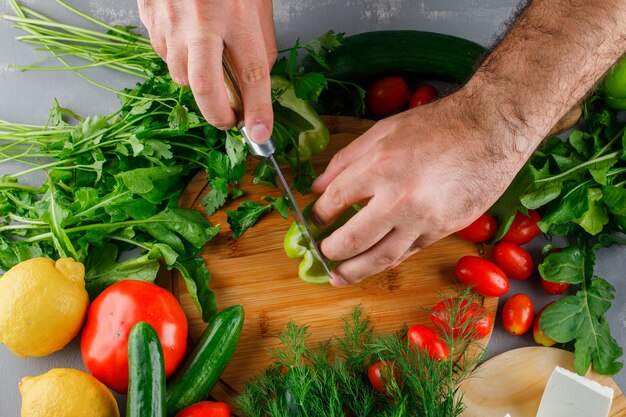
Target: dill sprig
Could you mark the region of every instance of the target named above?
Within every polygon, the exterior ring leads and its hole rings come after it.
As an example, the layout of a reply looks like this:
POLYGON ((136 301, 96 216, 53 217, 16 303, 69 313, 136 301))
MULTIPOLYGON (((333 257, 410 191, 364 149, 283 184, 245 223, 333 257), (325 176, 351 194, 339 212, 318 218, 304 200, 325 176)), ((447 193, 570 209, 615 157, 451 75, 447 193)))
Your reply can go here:
POLYGON ((475 342, 471 332, 471 323, 454 323, 454 317, 462 317, 469 303, 463 303, 470 295, 463 291, 451 304, 449 329, 462 327, 456 338, 449 334, 443 336, 453 353, 449 360, 433 361, 426 351, 413 348, 404 337, 404 332, 385 334, 376 332, 360 307, 356 307, 349 318, 343 319, 343 336, 331 339, 314 347, 308 346, 309 328, 290 321, 285 330, 278 335, 281 343, 272 353, 275 363, 267 370, 250 381, 245 390, 236 400, 242 414, 249 417, 278 417, 283 416, 322 417, 348 416, 365 417, 402 416, 439 417, 457 417, 464 408, 458 385, 468 377, 482 355, 482 348, 475 342), (385 396, 373 390, 368 379, 367 368, 380 360, 395 365, 383 368, 383 378, 387 392, 385 396))

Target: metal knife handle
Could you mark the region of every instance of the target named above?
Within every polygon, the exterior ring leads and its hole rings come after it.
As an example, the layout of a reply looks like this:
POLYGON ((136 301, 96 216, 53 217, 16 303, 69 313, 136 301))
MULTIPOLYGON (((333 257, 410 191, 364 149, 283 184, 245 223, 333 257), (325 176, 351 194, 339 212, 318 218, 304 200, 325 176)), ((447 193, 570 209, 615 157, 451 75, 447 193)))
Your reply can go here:
POLYGON ((231 107, 235 113, 237 126, 241 133, 251 154, 257 156, 268 157, 274 153, 275 149, 275 145, 271 139, 264 143, 260 144, 256 143, 251 140, 244 124, 244 109, 242 95, 232 61, 227 50, 224 50, 222 63, 224 74, 224 82, 231 107))

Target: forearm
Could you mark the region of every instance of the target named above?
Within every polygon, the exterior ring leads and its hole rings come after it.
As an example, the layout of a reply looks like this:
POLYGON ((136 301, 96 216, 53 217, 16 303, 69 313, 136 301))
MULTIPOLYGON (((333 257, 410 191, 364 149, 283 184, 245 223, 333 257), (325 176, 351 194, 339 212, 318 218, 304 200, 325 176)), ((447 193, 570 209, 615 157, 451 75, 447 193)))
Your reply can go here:
POLYGON ((482 65, 464 89, 466 94, 479 102, 474 104, 486 110, 488 114, 486 122, 499 125, 515 151, 526 159, 550 129, 571 107, 580 102, 609 68, 626 50, 626 0, 534 0, 522 13, 513 27, 482 65))

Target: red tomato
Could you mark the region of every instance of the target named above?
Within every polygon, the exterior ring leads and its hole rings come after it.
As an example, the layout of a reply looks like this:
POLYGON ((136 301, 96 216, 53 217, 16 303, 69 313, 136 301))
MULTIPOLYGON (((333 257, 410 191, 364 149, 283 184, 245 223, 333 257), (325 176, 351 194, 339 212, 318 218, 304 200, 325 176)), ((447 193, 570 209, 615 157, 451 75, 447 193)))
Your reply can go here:
POLYGON ((375 115, 383 117, 399 112, 405 108, 410 98, 410 90, 406 82, 401 77, 395 76, 388 76, 380 79, 373 83, 367 90, 365 99, 366 103, 366 107, 369 112, 375 115))
POLYGON ((455 339, 460 336, 466 338, 479 339, 488 335, 493 325, 493 315, 481 305, 464 300, 459 303, 457 299, 448 299, 440 302, 435 306, 430 314, 430 319, 436 327, 442 329, 450 336, 450 331, 451 315, 455 314, 452 331, 452 335, 455 339), (461 329, 465 329, 464 333, 461 329))
POLYGON ((231 408, 228 404, 221 402, 203 401, 185 408, 177 413, 174 417, 231 417, 231 408))
POLYGON ((458 236, 469 241, 478 243, 483 242, 495 236, 497 229, 497 223, 494 217, 487 213, 485 213, 468 226, 456 232, 458 236))
POLYGON ((533 325, 534 313, 534 306, 531 299, 526 294, 515 294, 506 301, 502 310, 502 320, 505 330, 512 335, 521 335, 527 332, 533 325))
POLYGON ((419 349, 425 349, 433 360, 437 360, 447 359, 449 356, 449 348, 445 342, 435 331, 428 327, 423 325, 416 324, 408 327, 407 337, 408 341, 414 346, 419 349))
POLYGON ((137 322, 144 321, 148 323, 156 330, 162 346, 166 376, 170 376, 180 364, 186 354, 188 325, 184 312, 172 293, 154 284, 140 281, 127 280, 116 283, 104 290, 89 306, 86 321, 81 338, 81 352, 84 364, 95 377, 111 388, 120 393, 126 393, 128 386, 128 337, 131 329, 137 322))
POLYGON ((371 365, 368 369, 368 377, 372 386, 374 390, 382 394, 386 394, 387 393, 385 385, 391 369, 393 368, 393 374, 395 379, 399 381, 399 374, 396 366, 395 361, 380 361, 371 365))
POLYGON ((465 285, 470 286, 473 291, 479 294, 487 296, 501 296, 507 293, 509 289, 509 281, 506 275, 498 266, 491 262, 482 258, 475 256, 465 256, 458 260, 455 271, 457 279, 465 285))
MULTIPOLYGON (((560 283, 556 283, 545 280, 544 278, 540 276, 540 282, 545 291, 550 294, 555 295, 561 294, 569 288, 570 284, 565 282, 560 283)), ((557 253, 562 250, 559 248, 554 248, 548 253, 557 253)))
POLYGON ((533 326, 533 338, 537 344, 549 347, 555 345, 556 341, 546 336, 541 329, 539 325, 539 321, 542 314, 545 309, 550 305, 555 302, 551 302, 543 307, 540 312, 536 315, 533 326))
POLYGON ((439 95, 438 91, 430 84, 422 84, 415 89, 410 98, 409 104, 409 108, 413 108, 417 106, 429 103, 437 99, 439 95))
POLYGON ((508 242, 500 242, 495 246, 493 255, 495 262, 506 274, 508 278, 518 280, 525 280, 529 278, 533 272, 534 264, 533 260, 529 253, 518 245, 508 242))
POLYGON ((529 210, 527 216, 518 211, 509 229, 502 238, 502 241, 510 242, 518 245, 522 245, 529 242, 541 232, 537 224, 541 220, 541 216, 539 212, 535 210, 529 210))

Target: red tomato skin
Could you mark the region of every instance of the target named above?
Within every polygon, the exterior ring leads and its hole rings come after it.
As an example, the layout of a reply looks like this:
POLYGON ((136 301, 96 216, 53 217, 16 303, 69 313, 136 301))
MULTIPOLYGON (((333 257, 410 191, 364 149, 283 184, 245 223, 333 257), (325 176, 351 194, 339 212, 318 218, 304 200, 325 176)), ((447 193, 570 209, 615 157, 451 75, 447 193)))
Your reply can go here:
POLYGON ((430 318, 437 329, 441 329, 449 336, 451 333, 454 338, 460 337, 475 339, 480 339, 487 336, 490 332, 493 326, 493 315, 481 305, 474 303, 468 303, 466 299, 460 303, 453 299, 448 299, 440 302, 433 308, 430 314, 430 318), (454 318, 452 333, 449 327, 451 320, 450 316, 455 308, 457 317, 454 318), (466 325, 464 324, 470 320, 470 324, 466 325), (465 326, 465 332, 461 331, 465 326))
POLYGON ((570 284, 568 283, 555 283, 547 281, 541 277, 540 278, 540 282, 542 286, 546 292, 552 295, 558 295, 563 293, 569 288, 570 284))
POLYGON ((382 117, 397 113, 401 111, 406 107, 411 95, 409 87, 403 78, 396 76, 387 76, 376 81, 367 89, 365 98, 367 110, 374 115, 382 117))
POLYGON ((501 240, 519 245, 526 244, 536 237, 541 231, 537 224, 541 219, 541 214, 535 210, 528 210, 528 216, 527 216, 520 212, 517 213, 509 229, 501 240))
POLYGON ((128 388, 128 337, 131 329, 138 321, 145 321, 155 329, 159 337, 163 351, 166 377, 170 377, 186 355, 188 323, 184 313, 173 294, 154 284, 140 281, 126 280, 117 283, 104 290, 89 306, 85 325, 81 337, 81 353, 84 364, 92 375, 109 387, 120 393, 125 393, 128 388))
POLYGON ((523 335, 532 327, 534 318, 534 306, 531 299, 526 294, 515 294, 508 299, 505 303, 502 310, 502 322, 505 330, 509 333, 516 336, 523 335))
POLYGON ((185 408, 177 413, 174 417, 230 417, 232 410, 228 404, 221 402, 203 401, 185 408))
POLYGON ((399 377, 394 361, 380 361, 371 365, 368 369, 368 377, 373 388, 376 392, 383 394, 387 394, 384 379, 388 373, 389 369, 393 367, 394 376, 397 380, 399 377))
POLYGON ((484 213, 467 227, 458 231, 457 235, 462 238, 475 243, 480 243, 492 238, 497 233, 497 223, 495 218, 488 213, 484 213))
POLYGON ((554 303, 554 301, 544 306, 536 316, 534 320, 533 327, 533 337, 536 343, 543 346, 549 347, 555 345, 556 341, 546 336, 541 329, 539 325, 539 321, 542 314, 545 309, 550 305, 554 303))
POLYGON ((472 291, 484 296, 501 296, 507 293, 509 289, 509 281, 505 273, 495 264, 485 259, 475 256, 465 256, 460 258, 456 266, 455 273, 458 280, 466 286, 471 286, 472 291))
POLYGON ((494 249, 493 256, 496 264, 504 271, 508 278, 518 280, 526 280, 531 276, 534 269, 534 263, 532 258, 529 253, 518 245, 508 242, 499 242, 494 249))
POLYGON ((409 102, 409 108, 412 108, 429 103, 435 100, 439 97, 439 93, 436 88, 429 84, 422 84, 415 89, 411 95, 409 102))
POLYGON ((407 333, 407 339, 413 346, 419 349, 425 349, 433 360, 439 361, 448 358, 450 353, 449 348, 443 339, 432 329, 423 325, 416 324, 409 327, 407 333))

